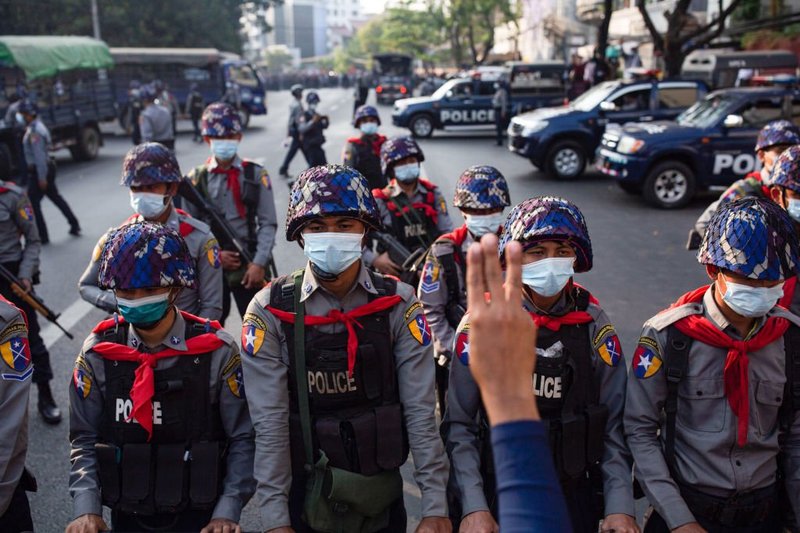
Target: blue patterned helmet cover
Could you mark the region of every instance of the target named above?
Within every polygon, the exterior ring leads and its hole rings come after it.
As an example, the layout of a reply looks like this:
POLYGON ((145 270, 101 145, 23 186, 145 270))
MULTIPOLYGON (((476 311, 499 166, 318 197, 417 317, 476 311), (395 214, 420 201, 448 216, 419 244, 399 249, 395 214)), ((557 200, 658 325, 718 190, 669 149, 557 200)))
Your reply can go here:
POLYGON ((502 230, 499 246, 500 259, 504 262, 504 252, 507 245, 511 240, 521 242, 524 248, 541 241, 565 241, 574 248, 577 256, 575 272, 586 272, 592 268, 593 260, 592 246, 584 216, 576 205, 562 198, 550 196, 541 196, 528 199, 514 207, 507 217, 502 230))
POLYGON ((172 152, 160 143, 148 142, 136 146, 129 150, 124 159, 120 184, 127 187, 149 185, 159 183, 179 183, 183 178, 177 160, 172 152))
POLYGON ((121 226, 109 235, 104 245, 101 257, 99 271, 99 286, 104 289, 147 289, 163 287, 195 287, 195 273, 194 262, 182 237, 174 230, 165 225, 148 222, 136 222, 121 226))
POLYGON ((464 171, 457 181, 453 203, 456 208, 479 209, 496 209, 510 206, 510 196, 507 183, 503 175, 493 166, 473 166, 464 171))
POLYGON ((367 225, 375 229, 382 228, 379 212, 366 180, 356 169, 336 164, 311 167, 300 174, 291 189, 286 224, 286 238, 290 241, 295 240, 303 226, 311 220, 328 216, 349 216, 360 220, 367 225))
POLYGON ((320 102, 320 98, 318 94, 314 91, 309 91, 306 95, 306 102, 309 104, 315 104, 320 102))
POLYGON ((760 130, 754 151, 764 150, 776 145, 795 145, 800 144, 800 129, 791 122, 787 120, 778 120, 769 123, 760 130))
POLYGON ((365 118, 370 117, 376 118, 379 125, 381 124, 380 118, 378 110, 374 107, 369 105, 362 105, 356 109, 353 120, 354 127, 358 127, 360 120, 365 118))
POLYGON ((796 145, 788 148, 776 159, 773 168, 770 179, 770 184, 786 188, 796 192, 800 193, 800 145, 796 145))
POLYGON ((141 98, 147 100, 151 100, 155 99, 157 94, 157 90, 155 86, 151 83, 149 84, 145 84, 140 87, 140 94, 139 92, 141 98))
POLYGON ((407 136, 390 138, 382 144, 380 155, 382 172, 385 175, 388 169, 396 162, 410 156, 415 156, 420 162, 424 161, 424 154, 414 139, 407 136))
POLYGON ((239 114, 233 106, 223 102, 216 102, 207 106, 203 112, 201 120, 201 132, 203 136, 214 137, 225 137, 242 133, 241 119, 239 114))
POLYGON ((722 205, 711 219, 697 256, 700 263, 728 270, 750 279, 774 281, 788 278, 795 275, 798 264, 798 246, 797 235, 792 220, 782 208, 770 200, 749 197, 722 205))
POLYGON ((38 108, 36 104, 32 101, 26 98, 21 100, 18 106, 18 112, 23 114, 38 115, 38 108))

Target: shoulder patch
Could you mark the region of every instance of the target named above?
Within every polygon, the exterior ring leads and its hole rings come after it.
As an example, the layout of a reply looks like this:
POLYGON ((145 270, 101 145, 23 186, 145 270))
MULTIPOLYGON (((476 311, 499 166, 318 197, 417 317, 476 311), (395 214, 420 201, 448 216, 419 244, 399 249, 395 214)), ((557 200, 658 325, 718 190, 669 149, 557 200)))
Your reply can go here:
POLYGON ((84 399, 88 396, 91 390, 92 384, 91 376, 85 366, 79 365, 77 362, 73 372, 72 380, 74 387, 81 398, 84 399))
POLYGON ((261 172, 259 182, 266 188, 270 190, 272 189, 271 178, 270 180, 269 174, 267 170, 263 168, 261 168, 261 172))
POLYGON ((203 254, 209 263, 213 268, 218 269, 221 267, 220 252, 220 248, 218 242, 215 238, 211 238, 205 243, 203 250, 203 254))
POLYGON ((412 336, 417 342, 423 346, 427 346, 431 343, 432 337, 429 325, 423 313, 419 313, 407 326, 412 336))
POLYGON ((433 293, 439 290, 441 284, 439 279, 441 268, 440 262, 438 260, 434 255, 430 254, 424 265, 420 283, 420 289, 422 293, 428 294, 433 293))
POLYGON ((240 363, 236 368, 234 372, 226 379, 227 384, 231 392, 235 397, 239 398, 243 398, 245 395, 242 367, 240 363))
POLYGON ((5 342, 0 345, 0 355, 8 368, 16 372, 22 372, 27 370, 31 365, 31 357, 28 339, 24 336, 18 335, 10 338, 5 342))
POLYGON ((237 365, 241 365, 241 356, 237 353, 233 355, 225 365, 222 370, 222 374, 223 376, 227 375, 235 369, 237 365))
POLYGON ((422 308, 422 306, 420 302, 419 301, 415 301, 406 311, 404 314, 404 321, 408 321, 415 311, 416 311, 422 308))
POLYGON ((249 313, 245 315, 242 328, 241 341, 242 351, 247 355, 252 356, 259 351, 263 343, 265 334, 267 330, 266 324, 261 318, 249 313))
POLYGON ((447 205, 445 200, 443 196, 440 196, 439 201, 439 207, 442 214, 447 214, 447 205))
POLYGON ((34 219, 34 214, 30 203, 25 203, 19 208, 18 212, 21 219, 25 221, 30 221, 34 219))
POLYGON ((601 328, 595 336, 593 342, 593 346, 604 363, 612 367, 616 367, 622 358, 622 350, 620 342, 613 325, 607 324, 601 328))
POLYGON ((28 330, 24 323, 20 321, 15 321, 4 328, 0 333, 0 340, 4 340, 10 337, 14 337, 23 336, 27 337, 28 330))
POLYGON ((93 250, 92 257, 92 262, 95 263, 99 261, 104 247, 108 237, 108 232, 105 232, 100 238, 97 242, 93 250))
POLYGON ((696 314, 702 314, 703 310, 701 303, 690 303, 678 307, 666 309, 648 320, 646 324, 659 332, 663 330, 668 326, 683 318, 696 314))
POLYGON ((466 324, 458 333, 455 344, 455 353, 459 360, 463 365, 468 366, 469 360, 469 324, 466 324))
POLYGON ((651 377, 658 373, 663 364, 659 347, 657 341, 650 337, 642 336, 639 340, 636 350, 632 359, 632 370, 635 376, 640 379, 646 379, 651 377))

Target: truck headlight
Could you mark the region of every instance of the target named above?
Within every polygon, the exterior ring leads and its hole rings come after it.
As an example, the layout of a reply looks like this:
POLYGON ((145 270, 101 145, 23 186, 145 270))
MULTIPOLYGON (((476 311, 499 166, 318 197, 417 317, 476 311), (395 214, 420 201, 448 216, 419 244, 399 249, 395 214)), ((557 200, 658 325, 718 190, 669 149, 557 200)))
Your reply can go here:
POLYGON ((523 137, 527 137, 532 135, 542 130, 548 126, 548 121, 538 121, 524 125, 521 133, 523 137))
POLYGON ((643 140, 638 139, 628 136, 623 136, 620 140, 617 146, 617 152, 624 154, 633 154, 639 151, 644 147, 645 143, 643 140))

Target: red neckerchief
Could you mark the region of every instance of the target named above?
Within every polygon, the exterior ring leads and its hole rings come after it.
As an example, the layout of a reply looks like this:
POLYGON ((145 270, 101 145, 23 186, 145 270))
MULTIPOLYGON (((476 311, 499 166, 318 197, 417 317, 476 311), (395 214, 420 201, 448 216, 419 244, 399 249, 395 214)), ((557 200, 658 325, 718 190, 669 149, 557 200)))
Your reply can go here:
MULTIPOLYGON (((790 324, 784 317, 769 317, 759 332, 747 341, 735 340, 720 330, 703 315, 694 314, 678 320, 674 325, 679 331, 696 340, 715 347, 728 349, 724 370, 724 383, 725 393, 731 408, 738 420, 737 437, 737 446, 742 447, 746 444, 749 419, 749 361, 748 352, 758 351, 784 335, 790 324)), ((701 302, 709 286, 705 286, 683 295, 672 307, 701 302)))
MULTIPOLYGON (((380 151, 383 144, 386 140, 385 136, 381 134, 375 134, 373 139, 371 140, 370 145, 371 150, 376 157, 380 157, 380 151)), ((353 137, 349 138, 347 142, 348 142, 360 145, 364 145, 366 140, 364 135, 361 137, 353 137)))
POLYGON ((779 302, 779 305, 787 309, 790 309, 794 296, 797 284, 797 278, 796 276, 789 279, 784 282, 784 295, 779 302))
MULTIPOLYGON (((377 313, 393 307, 403 300, 399 295, 394 295, 377 298, 366 304, 347 312, 343 312, 336 309, 331 309, 326 316, 305 315, 304 325, 315 326, 342 323, 346 326, 348 334, 347 343, 348 367, 348 375, 352 377, 355 364, 358 345, 358 340, 354 326, 364 327, 355 319, 377 313)), ((281 321, 294 324, 295 320, 295 313, 288 312, 277 309, 271 306, 265 308, 281 321)))
MULTIPOLYGON (((134 405, 131 414, 126 421, 130 422, 134 417, 148 434, 148 441, 152 438, 153 414, 152 398, 154 394, 154 368, 158 360, 178 356, 189 356, 207 353, 215 350, 224 345, 224 341, 213 332, 198 335, 186 340, 187 351, 180 351, 172 348, 168 348, 154 353, 143 353, 134 348, 110 342, 101 342, 93 346, 92 350, 100 354, 102 358, 114 361, 128 361, 140 363, 135 372, 135 379, 129 394, 134 405)), ((219 329, 219 323, 213 320, 210 324, 212 328, 219 329)), ((97 329, 109 321, 104 321, 97 329)), ((124 321, 120 320, 118 324, 123 325, 124 321)))
POLYGON ((218 165, 210 172, 221 174, 226 174, 227 178, 226 180, 227 188, 231 191, 238 214, 242 219, 246 218, 246 209, 241 196, 241 188, 239 178, 240 171, 236 166, 232 165, 227 170, 218 165))
MULTIPOLYGON (((592 322, 594 319, 587 311, 571 311, 561 316, 545 315, 539 314, 535 312, 529 312, 533 320, 537 327, 544 327, 552 331, 559 331, 562 325, 578 325, 592 322)), ((595 297, 590 294, 589 302, 599 306, 599 302, 595 297)), ((577 287, 585 291, 582 287, 573 283, 573 286, 577 287)), ((567 290, 571 290, 569 287, 567 290)))

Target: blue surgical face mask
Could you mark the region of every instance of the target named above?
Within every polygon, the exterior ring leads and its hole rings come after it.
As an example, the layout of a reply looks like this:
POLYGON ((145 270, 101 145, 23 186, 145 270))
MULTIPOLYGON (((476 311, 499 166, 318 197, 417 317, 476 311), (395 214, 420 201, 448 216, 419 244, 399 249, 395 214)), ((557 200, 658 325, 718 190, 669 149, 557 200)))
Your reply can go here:
POLYGON ((361 257, 362 249, 363 234, 334 232, 322 232, 320 233, 306 233, 302 235, 304 243, 304 255, 319 269, 330 274, 337 275, 341 273, 361 257))
POLYGON ((133 299, 126 299, 117 296, 117 308, 124 319, 135 327, 143 329, 149 329, 156 325, 166 314, 169 307, 170 292, 158 294, 141 298, 133 299))
POLYGON ((787 211, 791 218, 800 224, 800 199, 787 198, 787 211))
POLYGON ((419 178, 420 172, 420 166, 418 162, 414 162, 399 166, 394 166, 394 175, 397 180, 403 182, 410 182, 419 178))
POLYGON ((140 192, 132 192, 130 194, 130 204, 134 211, 146 219, 154 219, 160 216, 166 210, 169 203, 169 196, 154 193, 140 192))
POLYGON ((522 265, 522 280, 524 284, 528 286, 536 293, 542 296, 547 297, 555 296, 565 287, 567 283, 574 274, 574 270, 573 265, 575 260, 572 256, 568 258, 549 258, 522 265))
POLYGON ((497 233, 505 219, 503 212, 499 212, 486 215, 475 215, 465 214, 464 217, 466 226, 469 231, 475 238, 479 238, 486 234, 493 233, 497 233))
POLYGON ((26 123, 24 116, 20 113, 15 113, 15 119, 18 124, 23 126, 27 124, 26 123))
POLYGON ((361 132, 366 135, 374 135, 378 130, 379 125, 375 122, 362 122, 359 127, 361 132))
POLYGON ((783 285, 782 283, 773 287, 753 287, 742 284, 734 283, 726 279, 726 291, 723 296, 723 300, 733 311, 742 316, 752 318, 763 317, 774 307, 783 295, 783 285))
POLYGON ((219 160, 226 161, 234 158, 238 150, 239 141, 231 139, 212 139, 210 142, 211 153, 219 160))

